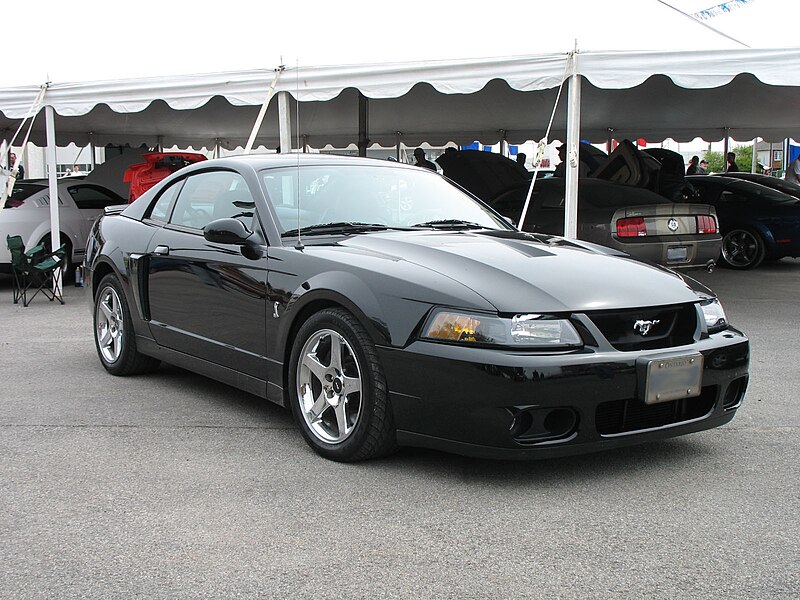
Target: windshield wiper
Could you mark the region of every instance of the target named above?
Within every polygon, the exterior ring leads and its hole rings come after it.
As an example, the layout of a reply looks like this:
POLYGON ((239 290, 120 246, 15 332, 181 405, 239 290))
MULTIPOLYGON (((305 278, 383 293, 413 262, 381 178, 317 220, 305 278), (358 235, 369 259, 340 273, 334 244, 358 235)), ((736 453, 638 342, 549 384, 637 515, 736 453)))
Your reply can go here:
POLYGON ((486 227, 476 223, 457 219, 445 219, 441 220, 434 220, 416 224, 412 227, 430 227, 436 229, 485 229, 486 227))
POLYGON ((376 231, 387 230, 389 227, 383 224, 354 222, 332 222, 328 223, 311 225, 297 229, 289 230, 282 233, 282 237, 287 237, 301 235, 317 235, 333 233, 356 233, 370 231, 376 231))

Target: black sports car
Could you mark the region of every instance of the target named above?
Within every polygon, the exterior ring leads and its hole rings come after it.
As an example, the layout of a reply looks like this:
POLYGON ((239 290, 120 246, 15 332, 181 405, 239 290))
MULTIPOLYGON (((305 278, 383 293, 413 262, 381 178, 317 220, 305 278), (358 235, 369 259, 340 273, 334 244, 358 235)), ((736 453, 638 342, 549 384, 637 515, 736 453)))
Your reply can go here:
POLYGON ((746 337, 727 323, 722 307, 710 291, 690 279, 588 243, 515 231, 501 216, 432 171, 385 161, 316 155, 223 158, 190 166, 162 181, 129 206, 106 211, 91 232, 87 261, 94 300, 94 334, 99 358, 110 374, 123 375, 154 369, 162 359, 290 407, 307 442, 324 457, 347 462, 385 454, 402 445, 427 446, 475 456, 522 458, 543 457, 609 448, 707 429, 730 421, 743 400, 748 379, 749 345, 746 337))
POLYGON ((785 257, 800 257, 800 200, 775 189, 744 179, 725 176, 701 176, 687 176, 688 181, 699 191, 699 201, 714 206, 718 216, 722 235, 721 264, 736 269, 750 269, 758 267, 764 260, 778 260, 785 257))

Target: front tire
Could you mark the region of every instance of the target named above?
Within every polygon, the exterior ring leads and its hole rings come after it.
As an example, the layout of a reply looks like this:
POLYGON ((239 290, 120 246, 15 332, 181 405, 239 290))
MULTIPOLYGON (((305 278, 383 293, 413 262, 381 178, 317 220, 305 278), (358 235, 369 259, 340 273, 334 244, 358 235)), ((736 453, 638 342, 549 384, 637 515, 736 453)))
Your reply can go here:
POLYGON ((765 244, 760 235, 754 231, 744 228, 730 230, 724 236, 722 242, 722 257, 724 265, 734 269, 744 270, 756 268, 765 258, 765 244))
POLYGON ((111 374, 121 376, 148 372, 158 367, 160 361, 151 357, 139 353, 136 347, 135 337, 130 310, 128 303, 119 280, 115 274, 111 273, 102 278, 98 286, 94 301, 94 336, 97 353, 104 368, 111 374))
POLYGON ((289 394, 291 409, 306 441, 318 454, 329 459, 344 462, 363 460, 388 454, 396 449, 396 435, 385 379, 374 344, 358 320, 350 313, 342 309, 334 308, 323 310, 311 316, 300 328, 293 344, 289 369, 289 394))

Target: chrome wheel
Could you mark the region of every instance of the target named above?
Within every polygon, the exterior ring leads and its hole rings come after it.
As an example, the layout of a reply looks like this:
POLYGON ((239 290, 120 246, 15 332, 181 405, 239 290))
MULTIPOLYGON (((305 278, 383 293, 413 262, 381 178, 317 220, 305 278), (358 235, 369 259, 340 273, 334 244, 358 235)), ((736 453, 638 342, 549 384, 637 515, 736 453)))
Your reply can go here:
POLYGON ((746 229, 737 229, 729 232, 724 236, 722 244, 722 252, 723 258, 731 267, 743 269, 753 268, 762 262, 764 255, 764 247, 762 242, 758 235, 746 229))
POLYGON ((320 440, 329 444, 339 444, 348 438, 357 426, 362 407, 362 371, 354 350, 343 336, 331 329, 321 329, 312 334, 305 343, 300 353, 296 374, 297 395, 300 411, 311 433, 320 440))
POLYGON ((95 333, 99 350, 104 360, 108 363, 115 363, 122 353, 124 340, 124 319, 121 301, 117 293, 111 286, 107 286, 100 293, 96 304, 95 325, 96 329, 95 333))

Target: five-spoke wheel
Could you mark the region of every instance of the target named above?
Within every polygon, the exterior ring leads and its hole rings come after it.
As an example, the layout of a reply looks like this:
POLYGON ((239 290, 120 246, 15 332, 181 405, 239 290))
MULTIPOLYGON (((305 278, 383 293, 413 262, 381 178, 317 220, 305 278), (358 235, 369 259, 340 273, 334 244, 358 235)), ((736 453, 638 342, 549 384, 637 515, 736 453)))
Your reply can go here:
POLYGON ((724 235, 722 243, 722 257, 726 265, 735 269, 751 269, 756 267, 764 260, 765 252, 765 246, 763 241, 757 233, 748 229, 733 229, 724 235))
POLYGON ((95 333, 97 341, 98 350, 106 363, 113 363, 118 360, 122 351, 123 338, 125 334, 123 314, 120 298, 112 286, 105 286, 98 295, 95 309, 95 333))
POLYGON ((339 308, 329 308, 314 314, 301 326, 293 343, 289 369, 289 386, 291 408, 306 440, 315 451, 328 458, 341 461, 356 461, 386 454, 395 449, 396 443, 393 417, 389 403, 386 382, 374 344, 362 325, 351 313, 339 308))
POLYGON ((102 364, 107 371, 115 375, 126 375, 145 372, 155 369, 160 362, 156 359, 142 354, 137 350, 128 303, 119 280, 115 274, 109 273, 103 277, 99 283, 94 299, 94 335, 97 352, 102 364))
POLYGON ((316 331, 306 342, 300 354, 297 392, 304 419, 311 432, 321 440, 328 443, 338 443, 343 441, 352 433, 360 414, 362 405, 361 400, 362 389, 361 368, 353 349, 344 337, 335 331, 328 329, 316 331))

